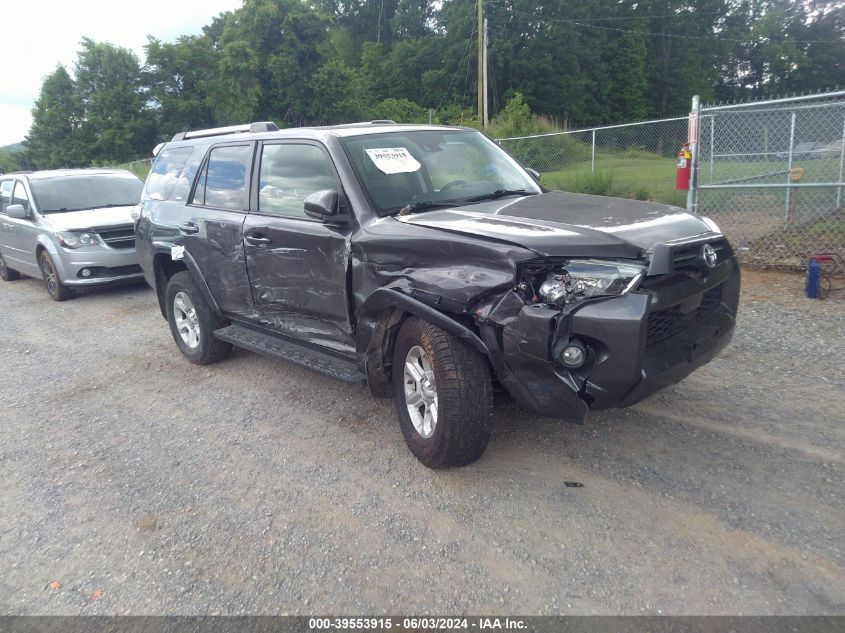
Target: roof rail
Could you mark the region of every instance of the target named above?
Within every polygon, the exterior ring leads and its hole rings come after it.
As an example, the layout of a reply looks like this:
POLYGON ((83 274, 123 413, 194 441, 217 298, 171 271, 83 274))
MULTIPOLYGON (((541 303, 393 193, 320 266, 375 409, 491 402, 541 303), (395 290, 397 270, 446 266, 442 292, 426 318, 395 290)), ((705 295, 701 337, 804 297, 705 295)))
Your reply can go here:
POLYGON ((195 130, 177 133, 170 142, 193 138, 217 136, 248 132, 252 133, 265 132, 272 132, 280 130, 274 122, 268 121, 263 122, 254 122, 249 124, 229 126, 215 128, 195 130))
POLYGON ((351 123, 330 125, 318 127, 328 129, 343 128, 361 128, 376 125, 395 125, 396 121, 384 119, 385 120, 375 120, 351 123))

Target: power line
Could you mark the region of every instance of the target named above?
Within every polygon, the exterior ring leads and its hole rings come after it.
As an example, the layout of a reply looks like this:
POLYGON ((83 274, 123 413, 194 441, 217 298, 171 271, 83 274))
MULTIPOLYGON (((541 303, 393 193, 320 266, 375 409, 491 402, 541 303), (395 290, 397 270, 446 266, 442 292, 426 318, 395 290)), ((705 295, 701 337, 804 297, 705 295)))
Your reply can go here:
MULTIPOLYGON (((443 102, 449 94, 455 79, 463 66, 465 59, 467 62, 467 68, 469 68, 468 58, 473 36, 476 32, 475 25, 475 15, 473 14, 470 32, 468 40, 463 57, 457 66, 449 85, 435 109, 435 112, 439 110, 443 102)), ((466 92, 466 87, 464 93, 466 92)))
MULTIPOLYGON (((752 40, 746 40, 713 36, 706 36, 660 33, 639 30, 625 29, 588 24, 577 19, 569 19, 546 17, 536 17, 528 15, 519 15, 514 10, 510 16, 515 20, 520 20, 527 23, 561 23, 599 30, 679 39, 705 40, 710 41, 729 42, 743 44, 754 44, 759 42, 752 40)), ((845 44, 845 40, 801 40, 789 38, 782 40, 769 40, 773 43, 796 43, 809 44, 816 43, 845 44)), ((508 22, 499 22, 497 26, 505 26, 508 22)))
MULTIPOLYGON (((724 11, 711 11, 709 12, 701 12, 679 13, 659 15, 629 16, 614 16, 590 18, 576 18, 568 19, 556 18, 560 21, 575 22, 616 21, 651 19, 682 18, 710 15, 724 15, 724 11)), ((511 0, 485 0, 486 3, 511 9, 511 0)), ((555 18, 544 18, 551 20, 555 18)))

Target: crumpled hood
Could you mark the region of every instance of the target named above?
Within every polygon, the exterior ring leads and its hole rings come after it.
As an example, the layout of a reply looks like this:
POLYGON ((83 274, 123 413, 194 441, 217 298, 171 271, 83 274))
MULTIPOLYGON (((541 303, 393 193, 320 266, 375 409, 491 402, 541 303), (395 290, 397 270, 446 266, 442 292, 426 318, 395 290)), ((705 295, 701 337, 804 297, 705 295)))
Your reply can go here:
POLYGON ((544 256, 581 256, 635 258, 658 243, 702 234, 711 230, 700 218, 680 208, 649 202, 555 191, 531 196, 516 198, 511 197, 452 209, 432 210, 406 216, 395 216, 400 222, 490 238, 522 246, 544 256))
POLYGON ((118 226, 132 225, 134 221, 131 212, 134 206, 126 206, 75 211, 51 213, 44 215, 51 227, 57 230, 76 231, 118 226))

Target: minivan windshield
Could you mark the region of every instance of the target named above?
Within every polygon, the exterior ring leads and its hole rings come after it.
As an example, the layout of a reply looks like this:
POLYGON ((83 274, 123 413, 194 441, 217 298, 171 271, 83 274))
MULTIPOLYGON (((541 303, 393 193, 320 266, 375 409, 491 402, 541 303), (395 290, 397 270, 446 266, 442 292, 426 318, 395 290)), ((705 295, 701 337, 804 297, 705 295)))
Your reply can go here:
POLYGON ((138 177, 128 173, 113 173, 109 174, 91 174, 67 175, 44 178, 30 179, 30 185, 38 210, 42 213, 53 213, 137 205, 140 200, 143 183, 138 177))
POLYGON ((371 202, 380 214, 394 213, 404 208, 411 211, 454 205, 458 206, 511 195, 533 195, 541 191, 536 182, 506 153, 479 132, 467 130, 438 130, 424 129, 347 137, 340 139, 356 173, 371 202))

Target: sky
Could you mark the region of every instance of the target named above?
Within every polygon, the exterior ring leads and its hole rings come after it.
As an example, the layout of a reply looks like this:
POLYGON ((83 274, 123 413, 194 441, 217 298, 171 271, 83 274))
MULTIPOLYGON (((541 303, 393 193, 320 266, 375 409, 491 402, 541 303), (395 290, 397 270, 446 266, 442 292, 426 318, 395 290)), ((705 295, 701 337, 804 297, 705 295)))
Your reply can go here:
POLYGON ((182 34, 196 34, 219 13, 239 8, 243 0, 146 0, 141 4, 115 0, 76 0, 72 2, 51 0, 5 0, 0 18, 4 26, 0 44, 0 146, 21 142, 28 132, 31 122, 31 110, 39 93, 43 78, 62 63, 73 75, 73 65, 81 38, 88 37, 96 41, 104 41, 133 50, 143 64, 147 35, 152 35, 164 41, 171 41, 182 34))

